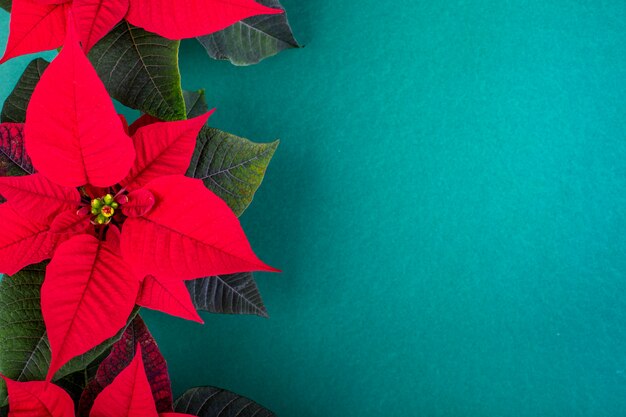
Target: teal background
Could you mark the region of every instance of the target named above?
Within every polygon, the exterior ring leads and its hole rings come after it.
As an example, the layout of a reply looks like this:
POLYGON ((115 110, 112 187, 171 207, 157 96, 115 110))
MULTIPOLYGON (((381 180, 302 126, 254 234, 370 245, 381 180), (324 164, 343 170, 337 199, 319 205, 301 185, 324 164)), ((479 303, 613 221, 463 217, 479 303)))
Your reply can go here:
MULTIPOLYGON (((259 274, 258 279, 271 319, 206 315, 204 327, 154 313, 145 314, 169 362, 177 394, 194 385, 213 384, 245 394, 284 416, 626 416, 626 3, 613 0, 542 1, 470 0, 375 2, 282 1, 304 49, 285 52, 254 67, 239 68, 209 59, 197 43, 186 40, 180 54, 185 88, 206 88, 210 104, 219 110, 211 119, 212 125, 261 142, 281 137, 282 143, 253 204, 242 220, 254 247, 264 260, 285 270, 281 275, 259 274)), ((4 99, 31 57, 5 63, 1 70, 0 98, 4 99)), ((1 36, 6 38, 7 14, 0 14, 1 36)))

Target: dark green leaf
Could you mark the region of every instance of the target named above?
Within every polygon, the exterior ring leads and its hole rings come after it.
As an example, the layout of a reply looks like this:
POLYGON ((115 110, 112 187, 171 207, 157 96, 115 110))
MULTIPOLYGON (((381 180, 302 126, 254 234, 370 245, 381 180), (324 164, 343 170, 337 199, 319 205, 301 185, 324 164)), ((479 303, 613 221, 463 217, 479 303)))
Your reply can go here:
POLYGON ((197 387, 189 390, 182 395, 175 403, 174 408, 176 412, 191 414, 198 417, 229 417, 233 416, 242 417, 275 417, 275 414, 249 399, 223 389, 214 387, 197 387))
POLYGON ((185 281, 194 305, 198 310, 214 313, 233 314, 248 314, 268 317, 268 315, 252 273, 248 272, 236 274, 208 277, 190 281, 185 281))
POLYGON ((242 214, 252 201, 254 194, 262 182, 267 167, 280 141, 264 144, 254 143, 248 140, 216 129, 206 127, 201 130, 187 175, 194 178, 202 179, 205 185, 224 200, 238 216, 242 214))
MULTIPOLYGON (((44 323, 40 307, 40 290, 45 274, 45 267, 41 264, 28 267, 13 276, 3 276, 0 282, 0 318, 0 373, 14 380, 23 381, 44 380, 49 366, 51 353, 44 323)), ((73 359, 62 368, 55 376, 55 381, 65 376, 85 369, 95 360, 108 350, 113 343, 120 337, 124 329, 122 329, 117 336, 96 347, 83 355, 73 359)), ((6 390, 3 382, 0 394, 0 404, 6 404, 6 390)))
POLYGON ((50 63, 40 57, 30 62, 13 90, 4 103, 0 117, 1 122, 24 123, 26 118, 26 110, 33 92, 43 73, 50 63))
POLYGON ((8 12, 12 11, 11 10, 12 0, 0 0, 0 7, 8 12))
MULTIPOLYGON (((252 17, 239 22, 213 34, 197 38, 212 58, 223 60, 229 60, 236 65, 248 65, 255 64, 264 59, 274 55, 285 49, 299 48, 300 46, 294 37, 285 14, 276 14, 274 15, 264 15, 252 17)), ((284 9, 278 0, 257 0, 257 2, 270 7, 284 9)))
POLYGON ((70 396, 76 404, 79 400, 81 394, 88 383, 89 377, 86 370, 84 370, 66 376, 55 382, 55 384, 64 389, 70 396))
POLYGON ((183 93, 186 109, 187 118, 193 118, 202 115, 208 111, 208 107, 205 98, 205 93, 204 89, 196 91, 184 91, 183 93))
POLYGON ((111 95, 123 104, 163 120, 185 120, 185 106, 181 86, 181 80, 178 65, 178 51, 180 42, 169 40, 131 25, 124 20, 90 50, 89 58, 111 95))
POLYGON ((83 370, 71 374, 59 379, 55 382, 58 386, 62 387, 72 398, 77 405, 81 396, 88 384, 95 376, 100 365, 110 353, 111 347, 104 352, 83 370))

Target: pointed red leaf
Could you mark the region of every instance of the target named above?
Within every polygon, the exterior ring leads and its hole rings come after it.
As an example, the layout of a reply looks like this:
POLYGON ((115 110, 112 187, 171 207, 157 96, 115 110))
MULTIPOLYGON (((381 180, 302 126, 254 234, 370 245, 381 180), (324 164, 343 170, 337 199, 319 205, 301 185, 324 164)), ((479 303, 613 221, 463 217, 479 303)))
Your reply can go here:
POLYGON ((83 234, 73 237, 59 246, 47 269, 44 283, 41 292, 42 311, 51 347, 52 357, 48 375, 49 380, 59 368, 72 358, 85 352, 113 336, 124 326, 134 306, 139 283, 128 266, 119 255, 117 250, 109 241, 103 242, 90 235, 83 234))
POLYGON ((77 208, 80 202, 80 195, 76 188, 70 187, 64 187, 51 182, 42 175, 37 173, 32 175, 15 177, 0 177, 0 195, 4 196, 10 204, 24 216, 32 219, 38 222, 48 223, 58 214, 63 211, 77 208))
POLYGON ((198 314, 194 306, 190 295, 184 282, 180 280, 161 280, 149 274, 144 280, 137 300, 137 304, 143 307, 163 312, 174 316, 193 321, 204 323, 198 314))
POLYGON ((239 21, 252 16, 268 14, 281 14, 282 10, 266 7, 252 0, 187 0, 184 8, 177 3, 170 0, 131 0, 129 10, 126 18, 131 24, 170 39, 182 39, 211 34, 227 27, 239 21))
POLYGON ((19 214, 8 204, 1 204, 0 209, 0 272, 11 275, 28 265, 40 262, 46 259, 50 256, 50 247, 47 239, 49 227, 50 226, 34 222, 19 214))
POLYGON ((145 370, 139 345, 134 358, 128 367, 123 370, 113 381, 110 385, 105 388, 96 399, 89 417, 158 417, 157 411, 145 370))
POLYGON ((160 177, 148 184, 145 188, 152 192, 156 199, 155 207, 143 217, 128 218, 123 226, 121 247, 124 257, 140 276, 152 275, 177 279, 192 279, 205 276, 257 270, 266 271, 277 271, 265 264, 254 254, 237 218, 223 201, 204 186, 202 181, 180 176, 160 177))
POLYGON ((114 184, 126 176, 135 157, 132 141, 125 132, 123 126, 103 85, 95 71, 78 45, 74 31, 69 24, 68 37, 64 47, 58 57, 52 62, 44 73, 34 92, 27 111, 26 132, 26 147, 36 169, 45 175, 48 179, 65 186, 80 186, 88 183, 100 187, 106 187, 114 184))
POLYGON ((138 129, 145 126, 155 123, 162 122, 162 120, 148 114, 144 114, 137 119, 129 127, 129 135, 134 136, 138 129))
POLYGON ((0 126, 0 176, 15 175, 22 175, 35 172, 34 171, 30 157, 27 155, 24 144, 24 125, 20 123, 2 123, 0 126))
POLYGON ((79 36, 82 43, 83 49, 87 52, 118 23, 123 19, 127 12, 129 7, 129 0, 73 0, 72 11, 79 36))
POLYGON ((155 203, 154 195, 148 190, 142 188, 128 194, 128 202, 122 206, 122 210, 123 214, 129 217, 138 217, 144 215, 151 210, 155 203))
POLYGON ((89 216, 85 214, 80 214, 75 210, 68 210, 56 216, 51 224, 48 235, 51 253, 54 253, 58 246, 73 236, 86 233, 91 227, 89 216))
POLYGON ((44 4, 31 0, 14 0, 12 4, 9 37, 6 49, 0 63, 17 56, 37 52, 54 49, 62 45, 66 34, 67 12, 70 6, 66 4, 44 4))
POLYGON ((128 175, 120 184, 130 190, 134 190, 142 187, 155 178, 167 175, 184 174, 188 169, 195 147, 198 134, 212 112, 210 112, 192 119, 172 122, 161 122, 148 125, 138 129, 133 138, 136 154, 136 159, 128 175))
POLYGON ((157 344, 141 317, 137 315, 127 328, 118 342, 113 346, 110 354, 100 365, 95 376, 90 382, 81 396, 79 404, 79 415, 84 416, 88 415, 98 394, 106 387, 128 366, 135 355, 137 344, 141 346, 143 360, 146 372, 152 391, 153 396, 158 412, 167 412, 172 411, 173 401, 170 381, 166 362, 158 348, 157 344))
POLYGON ((7 385, 10 412, 8 416, 17 417, 37 417, 41 416, 50 417, 74 417, 74 405, 72 400, 68 394, 61 388, 53 384, 42 381, 22 382, 18 382, 2 376, 7 385))

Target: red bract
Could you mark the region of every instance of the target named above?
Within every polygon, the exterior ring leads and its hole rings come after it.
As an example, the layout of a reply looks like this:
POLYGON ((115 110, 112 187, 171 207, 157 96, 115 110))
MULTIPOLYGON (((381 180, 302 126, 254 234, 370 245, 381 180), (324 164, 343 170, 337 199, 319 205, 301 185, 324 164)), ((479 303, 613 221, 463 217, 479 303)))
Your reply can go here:
POLYGON ((38 416, 61 417, 74 417, 75 413, 73 403, 70 397, 64 390, 57 386, 43 381, 21 382, 14 381, 3 376, 9 395, 9 405, 10 411, 9 415, 14 416, 38 416))
POLYGON ((33 161, 34 166, 49 179, 59 184, 73 187, 88 184, 99 187, 105 187, 118 182, 126 176, 129 167, 135 158, 135 151, 131 140, 126 133, 122 122, 118 116, 104 86, 85 55, 79 49, 74 30, 70 27, 67 38, 67 46, 43 74, 32 97, 27 110, 25 132, 27 152, 33 161))
POLYGON ((67 17, 70 10, 75 18, 75 24, 84 49, 88 51, 118 23, 124 18, 132 24, 171 39, 180 39, 206 35, 223 29, 243 19, 257 15, 282 13, 282 10, 270 8, 257 3, 253 0, 187 0, 183 2, 164 0, 59 0, 50 1, 30 0, 13 0, 8 44, 3 58, 0 63, 19 55, 53 49, 62 46, 67 24, 67 17))
MULTIPOLYGON (((141 349, 138 345, 134 359, 96 398, 89 417, 194 417, 186 414, 172 413, 158 413, 147 377, 142 359, 141 349)), ((17 382, 3 377, 8 387, 10 416, 22 416, 75 417, 73 401, 64 390, 52 383, 40 381, 26 382, 17 382)))
POLYGON ((90 417, 158 417, 158 412, 152 394, 151 388, 147 378, 143 362, 140 348, 138 347, 135 356, 128 367, 121 372, 96 398, 90 413, 90 417))
POLYGON ((103 241, 89 234, 80 234, 71 238, 60 245, 47 269, 44 283, 41 292, 41 305, 52 353, 50 368, 51 374, 76 355, 83 352, 77 352, 77 346, 89 348, 98 345, 113 335, 124 326, 135 304, 135 300, 139 287, 139 281, 122 257, 117 246, 108 239, 103 241))
POLYGON ((274 271, 254 254, 237 219, 228 206, 199 181, 185 177, 199 131, 209 118, 209 113, 190 120, 156 123, 137 128, 132 138, 128 136, 101 83, 89 65, 70 28, 66 45, 44 74, 33 95, 27 114, 24 143, 37 173, 28 176, 0 178, 0 194, 8 200, 0 209, 0 272, 12 274, 29 264, 51 258, 42 289, 42 309, 52 353, 48 379, 66 362, 113 336, 122 328, 136 303, 192 320, 200 321, 182 281, 206 276, 256 270, 274 271))
POLYGON ((203 323, 194 306, 186 286, 182 280, 162 280, 150 275, 144 279, 137 301, 137 304, 144 307, 168 313, 172 315, 193 321, 203 323))

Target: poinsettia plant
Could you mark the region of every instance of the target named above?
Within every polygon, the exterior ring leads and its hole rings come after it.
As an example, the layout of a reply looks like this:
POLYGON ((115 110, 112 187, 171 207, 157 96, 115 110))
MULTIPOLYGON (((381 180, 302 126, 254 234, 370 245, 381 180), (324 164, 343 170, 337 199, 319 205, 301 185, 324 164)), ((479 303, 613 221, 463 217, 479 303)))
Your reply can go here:
POLYGON ((9 415, 175 416, 174 409, 202 417, 227 409, 244 416, 266 410, 241 396, 209 386, 188 391, 174 405, 165 361, 137 313, 140 306, 202 323, 197 311, 267 316, 251 271, 277 271, 256 257, 238 221, 258 187, 278 143, 256 144, 205 125, 211 113, 201 92, 182 92, 178 70, 178 39, 197 37, 212 57, 248 65, 289 47, 297 46, 278 0, 193 0, 182 5, 162 0, 13 0, 0 0, 0 7, 12 10, 8 45, 1 62, 22 54, 63 47, 51 65, 40 59, 33 60, 2 108, 0 131, 0 194, 0 250, 0 272, 8 274, 0 282, 0 305, 9 300, 16 310, 0 309, 0 371, 9 391, 9 415), (130 126, 115 110, 109 95, 145 114, 130 126), (241 50, 255 42, 258 35, 260 54, 241 50), (230 36, 248 32, 248 44, 230 36))

